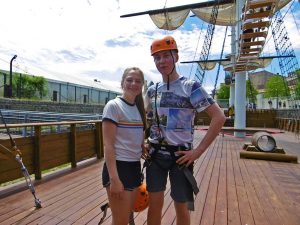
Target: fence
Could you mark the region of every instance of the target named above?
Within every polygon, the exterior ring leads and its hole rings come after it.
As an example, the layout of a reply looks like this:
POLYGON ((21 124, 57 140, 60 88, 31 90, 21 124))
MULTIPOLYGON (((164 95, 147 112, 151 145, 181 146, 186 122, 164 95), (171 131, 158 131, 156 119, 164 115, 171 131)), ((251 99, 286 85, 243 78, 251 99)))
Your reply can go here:
MULTIPOLYGON (((42 179, 42 171, 69 163, 74 168, 76 167, 78 162, 91 158, 97 157, 99 159, 103 157, 102 122, 98 120, 95 121, 79 121, 59 122, 43 123, 11 124, 7 125, 9 129, 28 127, 34 129, 33 136, 23 137, 15 137, 14 140, 18 149, 21 151, 23 161, 27 168, 30 174, 34 174, 36 179, 42 179), (58 125, 68 126, 69 128, 63 132, 58 133, 58 132, 43 134, 42 131, 44 127, 55 126, 58 125), (78 128, 82 125, 86 125, 91 124, 93 125, 83 130, 78 128)), ((23 177, 20 167, 16 161, 14 154, 16 149, 13 147, 11 141, 7 138, 0 140, 0 184, 12 180, 23 177)), ((6 130, 3 124, 0 127, 0 131, 6 130)))

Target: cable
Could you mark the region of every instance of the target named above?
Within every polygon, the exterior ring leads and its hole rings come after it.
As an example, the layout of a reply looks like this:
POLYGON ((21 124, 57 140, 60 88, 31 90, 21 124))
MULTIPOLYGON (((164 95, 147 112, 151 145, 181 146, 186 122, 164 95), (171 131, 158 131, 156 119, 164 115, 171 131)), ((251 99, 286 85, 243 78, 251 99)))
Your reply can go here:
MULTIPOLYGON (((204 21, 202 20, 201 28, 200 29, 200 33, 198 39, 196 48, 195 53, 193 59, 193 61, 195 61, 196 55, 198 51, 198 48, 199 44, 203 29, 204 21)), ((191 76, 194 63, 192 63, 191 70, 190 69, 189 80, 191 76)))
MULTIPOLYGON (((297 22, 296 23, 296 19, 294 15, 293 10, 291 10, 291 13, 294 20, 294 22, 296 26, 298 32, 300 35, 300 33, 297 22)), ((297 0, 293 0, 295 1, 297 0)), ((296 7, 296 6, 295 5, 295 7, 296 7)))

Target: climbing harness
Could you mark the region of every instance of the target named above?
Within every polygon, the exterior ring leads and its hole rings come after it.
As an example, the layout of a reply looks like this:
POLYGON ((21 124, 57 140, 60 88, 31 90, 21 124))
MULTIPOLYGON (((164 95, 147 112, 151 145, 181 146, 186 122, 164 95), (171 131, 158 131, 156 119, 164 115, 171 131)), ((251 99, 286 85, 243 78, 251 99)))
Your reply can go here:
POLYGON ((10 131, 7 125, 1 110, 0 109, 0 114, 4 125, 8 135, 10 139, 11 145, 11 149, 8 148, 0 144, 0 151, 1 149, 3 150, 20 164, 21 170, 24 176, 26 183, 34 198, 36 208, 40 208, 42 207, 41 202, 36 196, 35 188, 34 187, 31 179, 27 169, 26 168, 22 160, 22 156, 21 152, 18 148, 10 133, 10 131))
MULTIPOLYGON (((192 144, 186 143, 188 144, 178 146, 176 145, 171 145, 165 144, 163 143, 164 139, 161 129, 157 107, 158 83, 156 83, 154 100, 155 114, 156 121, 159 135, 158 141, 157 145, 156 143, 149 143, 151 148, 150 152, 151 156, 151 158, 144 163, 144 165, 143 169, 148 166, 152 163, 154 163, 163 170, 171 168, 175 163, 176 165, 176 160, 180 158, 180 156, 176 154, 176 151, 182 151, 190 149, 192 149, 192 144), (158 162, 155 158, 156 154, 160 152, 168 152, 170 155, 172 159, 172 163, 169 165, 163 165, 158 162)), ((184 164, 182 165, 177 165, 180 170, 182 170, 183 173, 190 184, 192 188, 195 195, 197 195, 199 191, 199 189, 196 181, 191 169, 184 164)), ((193 202, 187 204, 190 210, 194 210, 194 206, 193 202)))

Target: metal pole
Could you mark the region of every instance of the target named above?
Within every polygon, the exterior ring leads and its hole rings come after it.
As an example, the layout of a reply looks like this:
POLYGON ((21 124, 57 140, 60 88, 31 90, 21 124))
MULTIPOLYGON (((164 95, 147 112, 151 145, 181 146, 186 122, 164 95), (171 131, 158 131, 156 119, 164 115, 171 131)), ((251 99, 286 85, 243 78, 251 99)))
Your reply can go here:
POLYGON ((9 82, 9 86, 7 92, 8 90, 7 94, 8 93, 7 97, 11 98, 12 96, 12 65, 13 59, 14 61, 17 57, 17 55, 14 55, 10 62, 10 73, 9 82))

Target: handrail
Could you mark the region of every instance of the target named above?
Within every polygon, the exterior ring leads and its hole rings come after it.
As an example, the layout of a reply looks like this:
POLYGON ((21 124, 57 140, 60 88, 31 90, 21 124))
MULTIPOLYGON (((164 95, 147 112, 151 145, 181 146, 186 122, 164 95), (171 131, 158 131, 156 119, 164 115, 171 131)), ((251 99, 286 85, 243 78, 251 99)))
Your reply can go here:
MULTIPOLYGON (((52 122, 47 122, 31 123, 13 124, 7 124, 7 127, 10 128, 27 127, 45 126, 62 125, 80 124, 84 124, 93 123, 102 122, 102 120, 86 120, 84 121, 70 121, 52 122)), ((4 124, 0 124, 0 129, 5 128, 5 126, 4 124)))
MULTIPOLYGON (((8 128, 32 127, 34 131, 32 137, 17 137, 16 142, 23 156, 28 167, 29 174, 35 174, 35 179, 42 179, 42 170, 48 169, 68 163, 71 163, 72 168, 76 167, 78 162, 87 159, 91 158, 96 156, 98 160, 104 156, 103 147, 102 124, 102 120, 88 120, 86 121, 73 121, 51 122, 28 123, 16 124, 7 124, 8 128), (53 126, 53 125, 57 126, 64 125, 71 126, 63 133, 58 132, 42 134, 42 128, 46 126, 53 126), (94 125, 83 130, 79 129, 76 129, 76 125, 81 125, 83 124, 94 124, 94 125)), ((21 177, 18 169, 16 166, 14 160, 8 162, 6 158, 0 157, 0 183, 15 179, 21 177)), ((0 144, 6 148, 10 149, 11 148, 9 140, 5 138, 0 139, 0 144)), ((5 125, 1 123, 0 129, 5 129, 5 125)), ((0 156, 4 154, 0 147, 0 156)))

